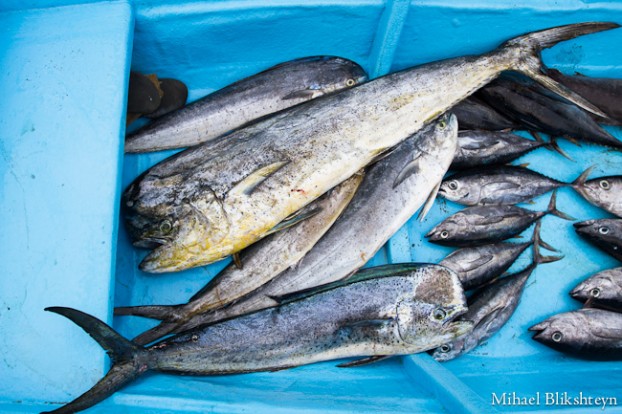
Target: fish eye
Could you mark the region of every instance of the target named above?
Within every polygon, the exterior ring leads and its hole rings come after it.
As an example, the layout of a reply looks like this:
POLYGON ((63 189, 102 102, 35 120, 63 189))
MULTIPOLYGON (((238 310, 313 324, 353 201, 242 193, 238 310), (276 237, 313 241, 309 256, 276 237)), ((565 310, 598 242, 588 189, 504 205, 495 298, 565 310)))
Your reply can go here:
POLYGON ((457 181, 453 180, 455 181, 451 181, 448 183, 448 187, 452 190, 456 190, 458 189, 458 185, 457 181))
POLYGON ((441 308, 436 308, 432 313, 432 315, 434 319, 439 321, 445 319, 445 318, 447 315, 445 311, 441 308))
POLYGON ((346 86, 350 87, 355 85, 355 80, 353 79, 349 79, 347 80, 346 81, 346 86))
POLYGON ((161 232, 165 234, 169 233, 172 229, 172 225, 170 221, 169 220, 165 220, 161 222, 159 228, 161 232))
POLYGON ((445 239, 449 237, 449 232, 445 230, 444 230, 440 233, 440 237, 444 239, 445 239))
POLYGON ((604 226, 599 228, 599 233, 603 234, 604 235, 608 234, 609 232, 609 228, 604 226))
POLYGON ((451 349, 450 345, 448 344, 444 344, 440 346, 440 351, 444 353, 446 353, 450 351, 451 349))
POLYGON ((441 119, 439 123, 440 128, 445 128, 447 125, 447 123, 445 119, 441 119))
POLYGON ((606 180, 601 180, 599 183, 599 184, 601 188, 606 190, 610 189, 610 183, 606 180))
POLYGON ((551 337, 554 342, 560 342, 562 340, 563 336, 561 332, 557 331, 552 334, 552 337, 551 337))
POLYGON ((595 298, 599 297, 599 296, 601 292, 599 288, 593 288, 590 292, 591 296, 595 298))

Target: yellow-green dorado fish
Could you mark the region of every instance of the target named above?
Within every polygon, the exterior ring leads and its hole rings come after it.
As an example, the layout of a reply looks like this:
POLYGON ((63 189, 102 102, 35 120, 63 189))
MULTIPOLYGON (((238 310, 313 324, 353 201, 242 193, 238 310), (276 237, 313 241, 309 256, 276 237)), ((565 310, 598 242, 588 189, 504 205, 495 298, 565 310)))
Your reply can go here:
POLYGON ((287 218, 392 148, 507 69, 522 72, 579 106, 601 116, 602 112, 579 96, 543 74, 539 54, 541 49, 578 36, 619 27, 616 23, 591 22, 562 26, 532 33, 509 40, 492 52, 478 56, 461 57, 428 64, 385 76, 337 93, 301 104, 210 143, 187 150, 155 166, 137 179, 126 191, 124 197, 130 234, 141 241, 160 244, 141 262, 141 269, 148 272, 171 272, 212 263, 239 251, 274 231, 288 226, 287 218))

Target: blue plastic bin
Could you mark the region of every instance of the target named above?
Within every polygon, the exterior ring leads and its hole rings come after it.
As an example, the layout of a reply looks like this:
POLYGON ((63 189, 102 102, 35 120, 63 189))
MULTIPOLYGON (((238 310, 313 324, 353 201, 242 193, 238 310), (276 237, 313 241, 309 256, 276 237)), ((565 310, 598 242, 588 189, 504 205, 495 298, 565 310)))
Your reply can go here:
MULTIPOLYGON (((136 269, 146 252, 132 248, 119 218, 119 194, 133 178, 172 152, 123 156, 125 93, 129 69, 181 79, 189 85, 190 101, 277 63, 310 55, 340 55, 358 62, 374 77, 432 60, 489 51, 508 38, 529 31, 567 23, 596 20, 622 22, 622 2, 581 0, 465 1, 343 0, 203 1, 146 0, 79 3, 71 0, 31 0, 0 3, 0 68, 0 150, 3 179, 0 188, 0 211, 4 221, 0 235, 0 413, 21 413, 48 410, 73 399, 97 381, 108 369, 104 353, 85 333, 62 317, 42 311, 45 306, 70 306, 95 314, 130 338, 155 323, 141 318, 111 318, 114 305, 183 303, 224 266, 225 262, 176 274, 150 275, 136 269)), ((621 362, 582 362, 551 350, 531 340, 526 328, 554 314, 580 307, 567 294, 574 285, 596 271, 620 265, 576 236, 570 222, 553 217, 544 217, 543 238, 563 252, 565 260, 539 267, 532 277, 517 312, 497 335, 468 355, 439 365, 426 354, 396 358, 361 368, 339 369, 333 361, 279 372, 215 377, 180 377, 162 374, 146 375, 87 412, 92 413, 159 413, 200 412, 236 413, 347 412, 490 412, 495 411, 596 412, 601 406, 546 405, 545 392, 573 396, 614 397, 622 407, 621 362), (492 395, 506 393, 524 397, 542 396, 539 404, 527 406, 492 406, 492 395)), ((568 73, 577 71, 591 76, 622 76, 622 28, 565 42, 543 53, 545 62, 568 73)), ((520 159, 534 169, 561 180, 572 181, 589 165, 597 165, 592 176, 622 174, 622 155, 587 143, 580 147, 561 142, 574 162, 542 149, 520 159)), ((422 224, 412 220, 397 233, 369 264, 409 261, 438 262, 451 250, 424 242, 422 235, 460 206, 439 201, 422 224)), ((581 220, 608 216, 566 188, 559 191, 558 208, 581 220)), ((549 199, 547 194, 527 208, 544 209, 549 199)), ((530 260, 526 252, 512 269, 522 269, 530 260)), ((621 139, 621 130, 610 129, 621 139)), ((610 405, 608 412, 622 410, 610 405)))

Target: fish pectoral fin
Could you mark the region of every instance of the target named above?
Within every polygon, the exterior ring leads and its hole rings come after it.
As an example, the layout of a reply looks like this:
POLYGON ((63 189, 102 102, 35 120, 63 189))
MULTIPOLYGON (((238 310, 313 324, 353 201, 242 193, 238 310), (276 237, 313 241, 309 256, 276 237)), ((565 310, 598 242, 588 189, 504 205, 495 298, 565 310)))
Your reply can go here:
POLYGON ((289 163, 289 161, 278 161, 260 168, 254 171, 235 185, 228 193, 229 195, 236 194, 242 194, 249 195, 265 180, 281 168, 289 163))
POLYGON ((488 332, 492 323, 497 319, 499 314, 503 309, 503 307, 496 307, 473 327, 473 330, 482 330, 488 332))
POLYGON ((293 226, 317 214, 321 211, 321 208, 314 208, 303 213, 297 214, 292 217, 281 222, 274 227, 266 233, 266 236, 288 228, 293 226))
POLYGON ((321 95, 321 91, 316 89, 311 89, 307 88, 302 90, 294 91, 288 94, 281 98, 283 100, 300 99, 304 99, 306 100, 314 98, 320 95, 321 95))
POLYGON ((424 205, 420 211, 418 215, 418 219, 419 221, 423 221, 423 220, 429 211, 432 207, 436 198, 442 182, 439 181, 439 182, 430 193, 424 205))
POLYGON ((468 150, 477 151, 498 145, 500 142, 500 140, 495 140, 490 143, 488 143, 477 141, 471 141, 462 145, 461 146, 460 148, 464 150, 468 150))
POLYGON ((233 263, 237 269, 242 269, 243 267, 243 265, 239 252, 232 254, 233 263))
POLYGON ((413 174, 419 172, 419 163, 418 161, 421 155, 422 154, 418 154, 415 158, 406 164, 399 173, 395 180, 393 184, 393 188, 395 188, 399 185, 405 180, 413 174))
POLYGON ((337 367, 342 368, 348 368, 361 366, 366 365, 387 359, 391 357, 391 355, 380 355, 378 356, 373 356, 367 357, 344 363, 336 365, 337 367))
POLYGON ((467 262, 471 265, 472 265, 471 269, 475 268, 480 267, 490 262, 495 258, 492 254, 485 254, 481 256, 469 262, 467 262))

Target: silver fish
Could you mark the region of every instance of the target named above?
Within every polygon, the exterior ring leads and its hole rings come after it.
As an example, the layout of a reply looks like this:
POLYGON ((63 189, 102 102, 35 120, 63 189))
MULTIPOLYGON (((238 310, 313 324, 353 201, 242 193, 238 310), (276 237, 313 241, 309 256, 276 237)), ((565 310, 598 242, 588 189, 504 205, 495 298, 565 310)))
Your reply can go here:
POLYGON ((187 375, 212 375, 272 371, 339 358, 400 355, 422 352, 468 332, 472 326, 469 322, 452 322, 455 318, 466 311, 466 301, 455 272, 440 266, 422 264, 398 276, 367 277, 363 274, 348 281, 321 288, 314 294, 306 294, 279 307, 258 312, 168 338, 145 349, 122 337, 98 319, 73 309, 56 307, 46 309, 67 317, 88 332, 109 354, 112 360, 112 367, 106 376, 82 396, 53 412, 57 414, 71 413, 85 409, 106 398, 148 370, 187 375))
POLYGON ((197 315, 183 324, 179 324, 175 332, 180 332, 202 324, 210 323, 278 305, 277 297, 296 291, 335 281, 351 275, 365 264, 410 217, 428 200, 434 200, 435 191, 450 163, 456 146, 457 124, 455 116, 445 115, 418 134, 402 143, 392 154, 374 164, 367 172, 359 190, 344 212, 330 229, 298 264, 288 269, 255 291, 231 305, 211 312, 197 315))
POLYGON ((536 332, 533 339, 561 352, 567 353, 575 357, 592 360, 622 360, 622 313, 592 308, 584 308, 579 310, 555 315, 542 322, 530 327, 529 330, 536 332))
POLYGON ((555 150, 567 158, 567 156, 559 147, 554 139, 549 142, 545 142, 536 134, 537 140, 531 140, 508 132, 476 130, 469 130, 467 131, 460 131, 458 137, 458 148, 450 169, 454 170, 459 169, 463 169, 488 165, 505 164, 514 160, 530 152, 542 147, 555 150))
POLYGON ((545 193, 569 184, 551 178, 539 173, 520 166, 496 166, 498 167, 480 168, 456 173, 444 180, 440 188, 439 193, 442 197, 460 204, 469 206, 484 205, 511 205, 527 201, 545 193))
POLYGON ((600 219, 598 220, 589 220, 573 224, 577 233, 588 240, 592 243, 618 260, 622 262, 622 219, 600 219))
POLYGON ((363 69, 356 63, 341 57, 320 56, 293 60, 277 65, 255 75, 243 79, 194 102, 153 122, 126 137, 125 152, 136 153, 194 146, 220 136, 262 117, 327 94, 364 82, 367 78, 363 69))
POLYGON ((398 144, 503 71, 511 69, 527 74, 574 103, 600 114, 597 108, 544 75, 541 70, 539 51, 562 40, 617 27, 616 23, 581 23, 535 32, 506 41, 498 50, 483 55, 463 57, 436 62, 385 76, 352 88, 298 105, 237 131, 221 140, 207 152, 200 146, 185 151, 151 169, 131 185, 125 195, 129 226, 140 226, 142 222, 165 223, 168 241, 152 251, 141 263, 141 269, 150 272, 169 272, 212 263, 238 251, 259 240, 285 219, 398 144))
POLYGON ((541 245, 547 249, 554 250, 551 246, 541 240, 539 234, 541 221, 535 225, 533 237, 530 241, 523 243, 511 243, 503 242, 478 246, 461 248, 456 250, 445 257, 439 264, 447 267, 455 271, 460 279, 464 290, 471 290, 487 283, 502 275, 527 248, 534 244, 541 245))
POLYGON ((250 246, 240 253, 242 268, 238 268, 234 262, 230 264, 184 305, 162 306, 115 307, 115 315, 128 315, 149 316, 157 313, 169 322, 147 331, 132 340, 139 345, 144 345, 164 336, 180 324, 186 321, 196 314, 205 312, 228 305, 255 290, 288 268, 297 264, 334 223, 352 199, 363 179, 365 173, 361 171, 303 209, 300 214, 314 213, 315 214, 289 228, 269 236, 250 246))
POLYGON ((619 217, 622 217, 622 176, 608 176, 596 178, 587 181, 587 179, 593 167, 589 167, 574 183, 573 188, 580 194, 590 203, 603 209, 619 217))
POLYGON ((572 297, 583 302, 587 302, 596 306, 601 305, 617 310, 622 310, 622 267, 610 269, 599 272, 578 284, 570 293, 572 297))
POLYGON ((540 256, 537 244, 534 248, 534 262, 523 270, 515 274, 501 278, 477 291, 468 299, 468 311, 459 319, 474 323, 473 330, 468 334, 449 343, 443 345, 433 351, 432 356, 439 361, 448 361, 472 350, 491 337, 502 328, 514 313, 521 299, 527 281, 539 263, 546 263, 559 260, 563 257, 540 256))
POLYGON ((556 194, 554 191, 546 211, 532 211, 515 206, 499 205, 469 207, 454 214, 432 229, 426 236, 432 242, 439 244, 453 246, 473 246, 485 244, 507 239, 520 233, 532 224, 547 214, 551 214, 567 220, 575 219, 556 209, 556 194))

